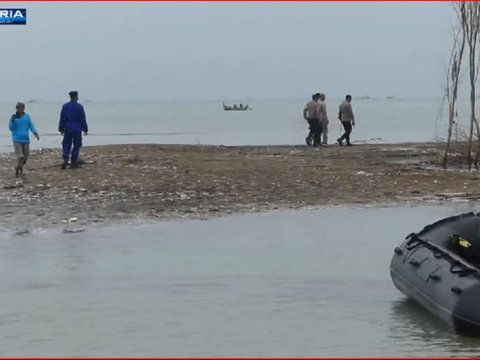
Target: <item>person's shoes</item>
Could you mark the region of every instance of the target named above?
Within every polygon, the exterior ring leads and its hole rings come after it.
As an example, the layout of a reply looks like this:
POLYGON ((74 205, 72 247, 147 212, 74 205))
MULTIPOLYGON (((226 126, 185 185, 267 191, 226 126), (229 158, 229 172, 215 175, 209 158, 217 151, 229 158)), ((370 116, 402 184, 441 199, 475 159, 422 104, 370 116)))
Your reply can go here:
POLYGON ((70 169, 76 169, 81 168, 81 165, 75 162, 76 163, 72 162, 70 166, 70 169))
POLYGON ((324 147, 328 147, 330 146, 326 143, 323 143, 322 146, 324 147))
POLYGON ((19 168, 16 168, 15 171, 15 177, 18 178, 20 177, 20 172, 19 168))
POLYGON ((340 146, 344 145, 343 144, 341 139, 339 138, 338 137, 337 141, 340 146))
POLYGON ((307 146, 311 146, 313 145, 312 140, 312 138, 308 137, 305 138, 306 144, 307 146))
POLYGON ((62 171, 63 170, 67 168, 68 162, 69 161, 64 161, 62 165, 61 166, 62 171))
POLYGON ((354 144, 348 143, 347 142, 347 146, 352 146, 354 144))

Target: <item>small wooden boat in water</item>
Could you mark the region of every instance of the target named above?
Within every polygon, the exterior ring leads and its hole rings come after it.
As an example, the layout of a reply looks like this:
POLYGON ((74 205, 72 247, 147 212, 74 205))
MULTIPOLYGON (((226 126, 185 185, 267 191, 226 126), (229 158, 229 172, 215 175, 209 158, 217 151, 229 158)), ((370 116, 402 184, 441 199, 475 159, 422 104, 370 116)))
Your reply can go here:
POLYGON ((223 107, 224 111, 241 111, 252 110, 249 106, 248 104, 244 105, 242 104, 238 104, 240 105, 235 104, 232 106, 225 105, 223 102, 223 107))
POLYGON ((394 253, 390 266, 390 272, 392 280, 397 289, 454 328, 457 332, 480 335, 480 214, 468 213, 457 216, 446 218, 426 227, 418 233, 411 233, 400 246, 395 248, 394 253))

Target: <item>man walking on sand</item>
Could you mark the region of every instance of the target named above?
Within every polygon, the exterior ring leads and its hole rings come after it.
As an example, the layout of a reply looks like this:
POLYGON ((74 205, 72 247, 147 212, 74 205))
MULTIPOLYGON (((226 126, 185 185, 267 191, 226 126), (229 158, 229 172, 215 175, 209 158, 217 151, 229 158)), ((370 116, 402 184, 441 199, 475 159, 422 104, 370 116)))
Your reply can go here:
POLYGON ((350 135, 352 130, 352 126, 356 126, 355 125, 354 115, 351 103, 352 97, 351 95, 347 95, 344 101, 340 104, 338 117, 341 122, 343 127, 345 131, 343 135, 339 139, 338 137, 337 141, 341 147, 343 145, 341 141, 346 140, 347 146, 351 146, 350 139, 350 135))
POLYGON ((29 142, 30 144, 29 134, 30 130, 38 140, 40 139, 39 135, 29 114, 25 113, 25 104, 20 102, 16 104, 16 113, 12 115, 9 124, 9 128, 12 133, 12 139, 13 141, 15 154, 17 158, 17 165, 15 169, 15 176, 18 177, 23 175, 23 167, 27 162, 29 155, 29 142))
POLYGON ((321 128, 322 142, 322 146, 328 146, 328 126, 329 122, 328 118, 326 105, 325 101, 326 99, 326 95, 322 93, 320 94, 319 95, 319 102, 318 100, 319 108, 319 120, 321 128))
POLYGON ((319 112, 318 114, 319 108, 318 103, 319 93, 312 95, 312 100, 306 104, 303 111, 303 115, 304 119, 308 122, 309 126, 309 133, 305 140, 308 146, 318 146, 320 142, 320 137, 321 131, 319 119, 319 112))
POLYGON ((71 159, 71 168, 79 168, 78 160, 80 149, 82 145, 82 131, 87 136, 88 128, 85 112, 83 106, 78 103, 78 91, 71 91, 69 94, 70 98, 69 102, 64 104, 62 108, 60 118, 58 130, 63 136, 62 146, 63 150, 63 163, 61 167, 62 169, 66 169, 69 159, 71 159))

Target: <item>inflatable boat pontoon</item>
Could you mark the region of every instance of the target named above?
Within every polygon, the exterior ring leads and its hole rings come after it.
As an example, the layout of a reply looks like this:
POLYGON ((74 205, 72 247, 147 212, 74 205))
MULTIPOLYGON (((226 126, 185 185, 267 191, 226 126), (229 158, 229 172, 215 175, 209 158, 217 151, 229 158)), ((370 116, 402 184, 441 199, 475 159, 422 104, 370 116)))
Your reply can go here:
POLYGON ((418 233, 411 233, 400 246, 395 248, 390 267, 391 278, 397 289, 446 322, 459 332, 480 334, 480 214, 469 213, 444 219, 426 227, 418 233))

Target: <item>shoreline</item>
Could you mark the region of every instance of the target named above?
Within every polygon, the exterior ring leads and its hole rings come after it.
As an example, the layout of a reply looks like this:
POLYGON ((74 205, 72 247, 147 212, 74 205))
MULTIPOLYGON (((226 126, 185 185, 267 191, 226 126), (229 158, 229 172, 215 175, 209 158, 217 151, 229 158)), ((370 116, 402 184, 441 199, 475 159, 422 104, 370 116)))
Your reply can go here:
POLYGON ((14 160, 12 154, 2 154, 5 160, 0 168, 0 200, 3 204, 0 211, 0 228, 8 230, 63 228, 74 233, 95 225, 112 225, 120 223, 183 219, 207 219, 228 214, 308 209, 312 207, 339 206, 374 206, 428 203, 433 204, 445 201, 468 201, 480 199, 480 172, 447 171, 433 167, 443 150, 443 143, 404 143, 400 144, 362 144, 351 147, 332 145, 327 148, 312 148, 304 146, 231 146, 136 144, 89 146, 82 148, 83 168, 62 170, 58 149, 45 149, 33 151, 26 166, 24 179, 15 179, 13 169, 14 160), (72 217, 79 220, 68 222, 72 217))

